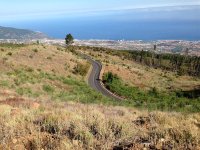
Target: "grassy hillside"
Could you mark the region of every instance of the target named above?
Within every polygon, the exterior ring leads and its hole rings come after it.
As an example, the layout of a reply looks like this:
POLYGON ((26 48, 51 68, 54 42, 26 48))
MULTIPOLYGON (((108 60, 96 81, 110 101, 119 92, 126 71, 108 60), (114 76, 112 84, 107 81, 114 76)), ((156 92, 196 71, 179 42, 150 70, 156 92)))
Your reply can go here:
POLYGON ((4 46, 6 45, 0 45, 1 49, 0 56, 0 91, 8 91, 16 93, 16 95, 28 97, 38 99, 47 99, 66 101, 75 101, 84 103, 97 101, 98 103, 110 101, 107 98, 94 91, 87 85, 85 81, 85 77, 91 65, 87 63, 87 62, 71 52, 61 47, 54 46, 34 45, 11 45, 4 46))
MULTIPOLYGON (((76 47, 71 47, 65 48, 57 46, 31 44, 33 45, 0 44, 0 145, 0 149, 31 149, 35 150, 48 149, 56 150, 75 149, 112 149, 116 150, 125 148, 128 149, 158 149, 182 149, 186 148, 193 149, 199 149, 200 141, 200 116, 199 112, 195 113, 166 112, 154 111, 161 108, 152 108, 150 112, 144 107, 137 109, 135 104, 132 100, 116 101, 103 96, 89 87, 86 82, 86 77, 90 67, 87 61, 76 55, 80 48, 76 47)), ((165 75, 161 76, 162 71, 142 66, 129 60, 124 60, 119 57, 97 51, 82 49, 82 51, 104 62, 104 74, 111 71, 121 77, 117 80, 117 86, 125 89, 127 94, 130 94, 129 88, 136 87, 143 92, 138 95, 138 91, 134 94, 138 99, 142 100, 150 95, 141 94, 147 92, 153 87, 159 85, 158 92, 164 92, 169 93, 173 88, 188 89, 192 89, 200 83, 199 79, 187 76, 176 76, 176 74, 168 72, 165 75), (154 77, 150 82, 148 76, 154 77), (177 82, 184 78, 184 82, 177 82), (165 88, 169 86, 173 86, 171 89, 165 88), (143 83, 146 86, 139 86, 143 83), (168 84, 169 77, 171 79, 168 84)), ((151 97, 147 100, 151 101, 151 97)))
POLYGON ((89 55, 90 55, 103 63, 103 72, 107 73, 108 72, 112 72, 113 74, 117 74, 118 76, 122 78, 123 81, 129 85, 137 87, 143 90, 149 90, 155 87, 156 87, 158 91, 162 91, 162 92, 178 90, 187 91, 197 88, 200 84, 200 78, 187 75, 181 75, 176 72, 172 72, 167 70, 156 68, 145 65, 142 64, 129 58, 129 51, 118 51, 109 49, 101 48, 79 47, 75 48, 78 49, 83 52, 89 55))
POLYGON ((171 93, 158 92, 156 88, 154 88, 148 91, 144 91, 136 87, 130 86, 124 83, 122 79, 121 79, 116 75, 114 75, 110 72, 107 73, 103 75, 103 81, 105 85, 109 90, 118 95, 128 100, 124 101, 128 104, 127 105, 145 109, 152 110, 172 111, 191 112, 200 112, 200 98, 196 98, 190 99, 182 94, 182 92, 169 92, 171 93))
POLYGON ((195 112, 200 112, 200 101, 199 96, 200 78, 187 75, 181 75, 177 72, 173 72, 162 69, 157 68, 141 64, 131 59, 129 51, 116 51, 108 49, 102 48, 78 47, 79 50, 103 62, 103 69, 102 76, 106 77, 110 71, 112 74, 113 78, 111 82, 104 78, 103 81, 106 85, 108 89, 117 94, 123 97, 128 100, 122 102, 127 106, 132 106, 152 110, 172 111, 195 112))

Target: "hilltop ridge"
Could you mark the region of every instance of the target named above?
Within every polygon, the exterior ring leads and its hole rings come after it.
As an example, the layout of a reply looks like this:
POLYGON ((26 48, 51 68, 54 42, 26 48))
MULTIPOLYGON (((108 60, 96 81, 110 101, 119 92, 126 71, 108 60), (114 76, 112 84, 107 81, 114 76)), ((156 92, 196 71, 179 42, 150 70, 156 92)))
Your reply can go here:
POLYGON ((0 39, 22 39, 20 40, 24 39, 28 40, 35 39, 49 39, 49 38, 46 34, 39 32, 37 32, 25 29, 20 29, 8 27, 4 27, 0 26, 0 39))

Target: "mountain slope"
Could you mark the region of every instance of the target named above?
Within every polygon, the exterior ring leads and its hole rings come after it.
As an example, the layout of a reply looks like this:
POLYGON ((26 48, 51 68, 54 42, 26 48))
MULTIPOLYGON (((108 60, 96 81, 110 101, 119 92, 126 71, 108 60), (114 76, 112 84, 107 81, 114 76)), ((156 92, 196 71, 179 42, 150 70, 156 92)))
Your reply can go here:
POLYGON ((41 39, 48 38, 48 36, 40 32, 35 32, 30 30, 20 29, 13 28, 7 27, 1 27, 0 25, 0 39, 41 39))

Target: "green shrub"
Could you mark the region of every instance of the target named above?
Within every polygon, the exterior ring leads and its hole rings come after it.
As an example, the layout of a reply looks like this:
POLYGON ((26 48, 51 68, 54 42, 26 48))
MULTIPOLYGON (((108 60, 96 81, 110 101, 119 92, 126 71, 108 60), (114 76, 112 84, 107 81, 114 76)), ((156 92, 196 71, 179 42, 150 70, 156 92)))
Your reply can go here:
POLYGON ((78 64, 74 67, 73 72, 74 74, 78 74, 82 76, 85 76, 87 73, 89 69, 89 64, 85 64, 85 65, 80 63, 76 63, 78 64))
POLYGON ((1 81, 0 82, 0 86, 3 87, 8 87, 9 86, 9 82, 5 80, 1 81))
POLYGON ((48 56, 50 57, 47 57, 48 60, 52 60, 52 57, 48 56))
POLYGON ((33 57, 33 55, 31 55, 28 57, 32 59, 33 57))
POLYGON ((7 54, 8 56, 12 56, 12 52, 8 52, 7 54))
POLYGON ((53 93, 55 90, 52 86, 48 85, 43 85, 43 90, 48 93, 53 93))
POLYGON ((8 60, 7 56, 6 58, 5 56, 3 59, 4 62, 8 60))
POLYGON ((37 49, 33 49, 33 52, 37 53, 39 51, 37 49))

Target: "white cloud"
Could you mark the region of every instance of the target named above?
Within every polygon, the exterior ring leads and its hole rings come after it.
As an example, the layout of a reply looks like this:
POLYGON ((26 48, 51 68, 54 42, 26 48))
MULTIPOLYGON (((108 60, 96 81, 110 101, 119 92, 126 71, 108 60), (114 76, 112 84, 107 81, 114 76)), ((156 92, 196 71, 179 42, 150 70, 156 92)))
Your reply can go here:
MULTIPOLYGON (((194 7, 191 5, 196 5, 196 6, 200 5, 200 0, 167 0, 169 1, 163 0, 139 0, 141 1, 135 0, 105 0, 97 1, 85 0, 85 5, 82 0, 67 1, 59 0, 55 2, 51 1, 51 3, 35 0, 35 2, 31 0, 30 4, 29 1, 25 2, 22 6, 25 8, 20 8, 20 4, 17 4, 17 6, 13 6, 15 5, 10 3, 10 8, 9 10, 7 6, 9 3, 7 2, 0 3, 0 14, 1 20, 7 20, 17 18, 46 18, 54 16, 61 17, 64 15, 72 16, 79 15, 96 15, 100 13, 110 12, 115 11, 121 11, 131 9, 137 9, 141 11, 170 11, 175 9, 180 10, 187 9, 191 9, 194 7), (42 6, 46 3, 47 6, 42 6), (176 6, 177 7, 172 7, 172 6, 176 6), (41 6, 38 5, 41 4, 41 6), (181 6, 184 5, 186 6, 181 6)), ((10 1, 12 0, 8 0, 6 1, 10 1)))

